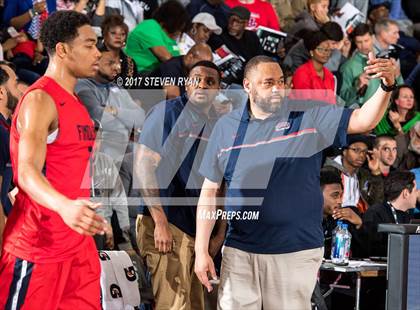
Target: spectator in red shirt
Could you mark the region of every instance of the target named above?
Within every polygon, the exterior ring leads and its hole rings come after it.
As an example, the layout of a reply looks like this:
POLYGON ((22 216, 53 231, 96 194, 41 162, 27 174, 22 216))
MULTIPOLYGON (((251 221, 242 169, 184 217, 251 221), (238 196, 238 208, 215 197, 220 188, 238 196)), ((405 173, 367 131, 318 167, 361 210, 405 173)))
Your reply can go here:
POLYGON ((335 81, 333 75, 325 66, 331 55, 332 50, 330 47, 330 42, 328 37, 321 31, 316 31, 306 37, 304 43, 311 56, 310 60, 298 68, 295 73, 292 80, 293 85, 293 89, 306 91, 294 91, 291 95, 296 98, 301 99, 306 99, 319 100, 335 104, 335 81), (317 90, 315 91, 307 91, 308 90, 317 90))
POLYGON ((279 20, 277 15, 271 3, 267 1, 257 0, 225 0, 225 4, 231 8, 238 6, 242 6, 248 9, 251 13, 251 15, 248 23, 247 30, 256 31, 259 26, 264 26, 276 30, 280 30, 279 20))

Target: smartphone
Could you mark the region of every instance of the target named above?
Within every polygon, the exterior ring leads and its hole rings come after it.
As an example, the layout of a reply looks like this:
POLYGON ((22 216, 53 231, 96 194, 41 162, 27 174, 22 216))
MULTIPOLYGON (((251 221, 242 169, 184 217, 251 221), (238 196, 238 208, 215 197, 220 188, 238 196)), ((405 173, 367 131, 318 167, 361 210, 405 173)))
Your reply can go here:
POLYGON ((7 31, 12 38, 14 38, 18 36, 19 36, 19 34, 15 28, 11 26, 12 27, 8 27, 7 31))

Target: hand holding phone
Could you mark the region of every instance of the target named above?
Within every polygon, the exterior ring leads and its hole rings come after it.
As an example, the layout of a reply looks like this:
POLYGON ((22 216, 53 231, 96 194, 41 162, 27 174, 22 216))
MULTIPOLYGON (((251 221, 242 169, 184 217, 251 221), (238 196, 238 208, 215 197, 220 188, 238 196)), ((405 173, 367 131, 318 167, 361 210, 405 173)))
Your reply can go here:
POLYGON ((19 32, 17 32, 17 31, 14 27, 10 26, 12 27, 8 27, 7 31, 12 38, 15 38, 19 36, 19 32))

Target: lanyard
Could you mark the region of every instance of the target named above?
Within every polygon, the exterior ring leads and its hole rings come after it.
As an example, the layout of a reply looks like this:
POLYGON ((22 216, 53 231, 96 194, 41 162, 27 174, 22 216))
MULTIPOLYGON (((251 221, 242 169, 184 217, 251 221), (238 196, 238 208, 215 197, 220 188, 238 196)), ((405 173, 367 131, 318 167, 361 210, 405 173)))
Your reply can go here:
POLYGON ((387 204, 388 204, 390 208, 396 224, 399 224, 396 211, 395 209, 390 202, 387 202, 387 204))

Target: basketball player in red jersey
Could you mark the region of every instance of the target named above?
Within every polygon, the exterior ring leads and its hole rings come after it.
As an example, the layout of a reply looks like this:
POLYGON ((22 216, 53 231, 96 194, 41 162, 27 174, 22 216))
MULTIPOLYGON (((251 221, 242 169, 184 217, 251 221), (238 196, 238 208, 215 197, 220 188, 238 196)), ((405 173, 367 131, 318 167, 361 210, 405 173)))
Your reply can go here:
POLYGON ((14 181, 20 189, 5 228, 2 255, 0 262, 0 309, 100 309, 100 265, 92 235, 105 232, 106 222, 93 211, 98 205, 79 197, 89 197, 89 189, 81 188, 95 136, 93 124, 85 107, 74 94, 76 78, 93 77, 97 71, 100 54, 96 47, 97 38, 85 15, 72 11, 60 11, 51 15, 46 21, 41 32, 41 40, 50 57, 50 63, 45 75, 30 87, 19 102, 12 121, 10 147, 14 181))

